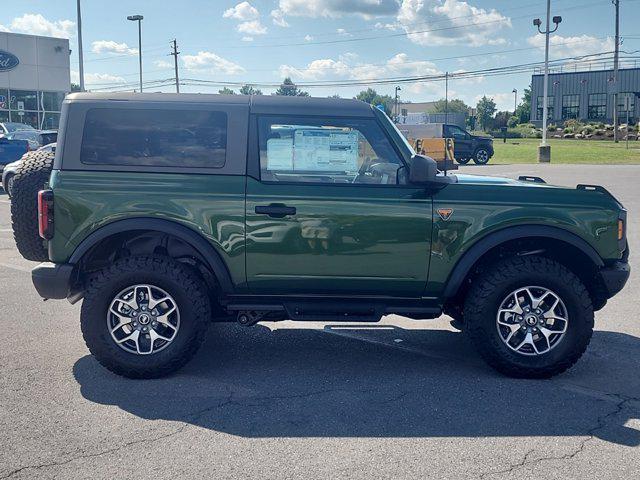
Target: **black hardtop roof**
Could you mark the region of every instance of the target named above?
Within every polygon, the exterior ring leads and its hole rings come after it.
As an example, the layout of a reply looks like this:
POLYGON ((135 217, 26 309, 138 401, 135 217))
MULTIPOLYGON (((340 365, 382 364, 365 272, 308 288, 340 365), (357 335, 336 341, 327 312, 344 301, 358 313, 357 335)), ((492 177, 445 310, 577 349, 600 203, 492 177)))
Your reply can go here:
POLYGON ((248 105, 253 113, 299 115, 311 114, 316 115, 350 116, 369 117, 373 116, 372 106, 359 100, 351 99, 266 95, 234 95, 175 93, 100 93, 85 92, 81 93, 72 93, 66 97, 65 103, 83 102, 93 102, 97 103, 130 101, 134 102, 203 103, 226 105, 248 105))

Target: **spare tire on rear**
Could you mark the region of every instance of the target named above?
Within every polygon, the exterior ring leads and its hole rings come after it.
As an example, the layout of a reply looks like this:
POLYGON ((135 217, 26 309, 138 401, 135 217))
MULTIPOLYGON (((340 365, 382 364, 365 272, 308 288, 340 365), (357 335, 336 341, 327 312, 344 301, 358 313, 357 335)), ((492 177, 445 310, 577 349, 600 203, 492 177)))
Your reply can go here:
POLYGON ((39 191, 43 189, 49 179, 53 164, 55 153, 50 151, 36 151, 25 154, 22 158, 13 182, 11 205, 11 216, 14 238, 19 252, 25 259, 35 261, 48 261, 48 254, 45 241, 39 236, 38 227, 38 219, 37 196, 39 191))

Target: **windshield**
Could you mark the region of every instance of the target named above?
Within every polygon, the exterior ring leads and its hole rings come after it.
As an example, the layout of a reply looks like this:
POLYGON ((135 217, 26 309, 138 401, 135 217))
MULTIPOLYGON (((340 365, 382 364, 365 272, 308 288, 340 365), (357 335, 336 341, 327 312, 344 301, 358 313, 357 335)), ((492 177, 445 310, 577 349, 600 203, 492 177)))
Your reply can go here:
POLYGON ((9 123, 4 123, 4 127, 6 128, 7 132, 11 133, 16 131, 19 130, 36 130, 31 126, 26 124, 11 122, 7 122, 9 123))
POLYGON ((406 138, 399 130, 396 126, 386 114, 386 113, 382 111, 376 107, 372 107, 374 113, 387 129, 391 131, 392 135, 397 138, 393 138, 397 143, 398 139, 406 149, 409 157, 411 157, 416 154, 413 148, 406 138))

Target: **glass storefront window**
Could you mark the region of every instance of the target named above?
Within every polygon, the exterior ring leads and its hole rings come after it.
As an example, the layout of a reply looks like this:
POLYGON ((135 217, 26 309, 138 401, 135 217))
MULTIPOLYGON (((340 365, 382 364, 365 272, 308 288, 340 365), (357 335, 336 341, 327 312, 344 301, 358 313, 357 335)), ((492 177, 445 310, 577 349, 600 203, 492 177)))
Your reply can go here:
POLYGON ((59 124, 60 117, 60 113, 46 112, 41 115, 43 115, 42 129, 46 130, 47 129, 57 129, 59 124))
POLYGON ((65 92, 41 92, 42 97, 41 102, 41 110, 47 111, 58 112, 61 110, 62 103, 65 96, 65 92))
POLYGON ((9 120, 9 112, 0 110, 0 122, 8 122, 9 120))
POLYGON ((23 111, 23 112, 12 111, 11 116, 12 122, 17 122, 26 124, 31 126, 37 129, 39 128, 38 117, 38 113, 36 112, 23 111), (22 113, 22 115, 19 114, 22 113))
POLYGON ((21 105, 24 110, 28 110, 37 111, 38 109, 37 95, 36 91, 15 90, 11 90, 10 105, 11 110, 20 110, 21 105))
POLYGON ((9 109, 8 90, 9 89, 4 88, 0 88, 0 110, 7 110, 9 109))

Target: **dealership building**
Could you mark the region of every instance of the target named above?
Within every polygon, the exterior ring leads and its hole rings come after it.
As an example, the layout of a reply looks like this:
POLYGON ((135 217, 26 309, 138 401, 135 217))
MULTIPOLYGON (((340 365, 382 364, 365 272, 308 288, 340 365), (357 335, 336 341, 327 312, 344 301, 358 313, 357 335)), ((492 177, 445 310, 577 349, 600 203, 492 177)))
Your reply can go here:
POLYGON ((58 127, 62 102, 65 96, 70 90, 70 58, 69 41, 66 39, 0 32, 0 122, 18 122, 28 124, 36 128, 50 129, 58 127))
MULTIPOLYGON (((640 95, 640 68, 620 68, 615 84, 613 70, 601 70, 555 73, 550 73, 548 83, 548 121, 559 125, 570 119, 577 119, 584 122, 598 122, 613 123, 614 108, 617 108, 620 123, 626 122, 628 112, 630 122, 636 122, 640 117, 640 108, 638 95, 640 95), (617 106, 614 97, 616 84, 618 93, 617 106)), ((543 92, 544 78, 542 74, 532 75, 531 122, 538 126, 542 126, 543 112, 543 92)))

